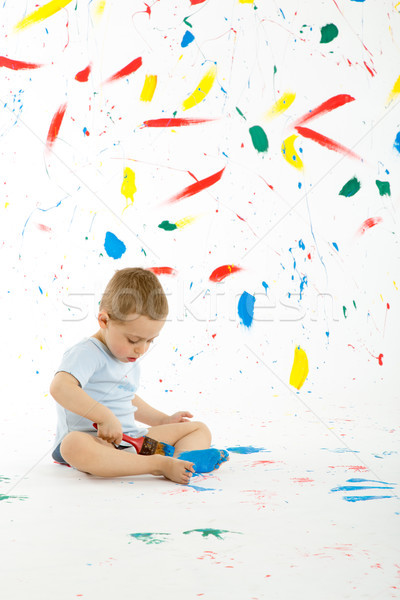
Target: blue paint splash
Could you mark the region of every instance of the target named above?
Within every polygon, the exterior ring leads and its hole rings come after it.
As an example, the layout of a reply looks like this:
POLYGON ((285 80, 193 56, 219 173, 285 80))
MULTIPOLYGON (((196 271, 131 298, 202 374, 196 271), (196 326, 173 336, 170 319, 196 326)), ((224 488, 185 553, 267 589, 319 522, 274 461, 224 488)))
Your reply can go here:
POLYGON ((119 259, 126 251, 126 247, 124 243, 120 240, 111 232, 107 232, 105 239, 104 247, 106 251, 109 256, 115 259, 119 259))
POLYGON ((195 38, 193 34, 189 31, 187 30, 185 33, 181 42, 181 47, 187 47, 195 38))
POLYGON ((235 447, 230 447, 226 449, 230 452, 241 454, 249 454, 261 452, 266 450, 263 448, 257 448, 250 446, 239 446, 235 447))
POLYGON ((395 150, 400 153, 400 131, 399 131, 396 136, 395 140, 394 145, 395 150))
POLYGON ((343 499, 348 502, 354 502, 371 500, 392 498, 394 496, 343 496, 343 499))
POLYGON ((369 489, 394 489, 394 487, 390 487, 390 486, 386 487, 382 486, 367 486, 347 485, 349 486, 344 485, 346 486, 341 486, 331 489, 331 492, 342 491, 351 491, 369 489))
POLYGON ((332 244, 337 251, 339 251, 337 243, 333 242, 332 243, 332 244))
POLYGON ((265 290, 266 294, 267 296, 268 294, 268 289, 269 285, 267 283, 263 281, 262 284, 265 290))
POLYGON ((299 247, 303 250, 305 250, 305 245, 302 239, 300 239, 298 243, 299 247))
POLYGON ((253 320, 254 312, 255 297, 244 291, 241 296, 238 303, 238 313, 243 325, 249 328, 251 325, 253 320))

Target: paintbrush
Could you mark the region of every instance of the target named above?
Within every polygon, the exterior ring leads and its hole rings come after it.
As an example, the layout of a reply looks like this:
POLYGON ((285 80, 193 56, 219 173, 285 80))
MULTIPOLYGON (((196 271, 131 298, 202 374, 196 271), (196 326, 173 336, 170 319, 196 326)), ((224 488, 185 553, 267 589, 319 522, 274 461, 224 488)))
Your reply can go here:
MULTIPOLYGON (((175 448, 171 445, 155 440, 147 436, 145 436, 138 438, 133 438, 123 433, 122 439, 133 446, 136 450, 138 454, 143 455, 152 455, 157 454, 167 456, 173 456, 175 448)), ((97 424, 93 422, 93 426, 97 431, 97 424)))

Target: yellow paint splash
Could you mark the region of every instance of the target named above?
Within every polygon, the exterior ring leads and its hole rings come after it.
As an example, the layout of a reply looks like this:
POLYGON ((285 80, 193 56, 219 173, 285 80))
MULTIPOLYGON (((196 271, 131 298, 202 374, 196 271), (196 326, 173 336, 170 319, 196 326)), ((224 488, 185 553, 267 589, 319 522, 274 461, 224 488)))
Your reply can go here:
POLYGON ((294 145, 295 140, 300 136, 293 134, 284 140, 281 150, 284 157, 287 162, 293 166, 298 169, 303 169, 303 163, 300 157, 296 151, 294 145))
POLYGON ((93 10, 96 20, 99 20, 103 15, 105 9, 106 1, 107 0, 98 0, 93 10))
POLYGON ((294 386, 299 391, 304 383, 309 371, 308 363, 308 359, 305 351, 299 346, 295 348, 294 359, 289 381, 290 385, 294 386))
POLYGON ((121 187, 121 194, 124 195, 127 201, 127 205, 123 210, 129 207, 127 206, 132 206, 134 201, 134 197, 133 197, 137 190, 135 183, 135 173, 128 166, 124 170, 122 186, 121 187), (129 204, 128 199, 132 202, 129 204))
POLYGON ((197 216, 188 216, 190 217, 186 217, 176 222, 175 224, 177 227, 178 228, 182 228, 190 224, 196 220, 197 218, 197 216))
POLYGON ((28 15, 16 24, 13 31, 19 31, 23 29, 36 23, 46 19, 68 5, 72 0, 52 0, 28 15))
POLYGON ((197 87, 194 91, 183 103, 183 109, 186 110, 193 107, 198 104, 204 99, 211 89, 216 77, 217 69, 214 64, 207 72, 201 80, 197 87))
POLYGON ((400 76, 399 76, 394 85, 388 97, 387 101, 387 105, 391 103, 390 102, 400 94, 400 76))
POLYGON ((254 0, 239 0, 239 3, 244 4, 253 4, 254 2, 254 0))
POLYGON ((396 290, 398 290, 398 288, 395 281, 393 281, 394 287, 395 285, 396 290))
POLYGON ((157 75, 146 75, 145 80, 141 94, 140 99, 140 100, 146 102, 150 102, 152 99, 156 88, 157 82, 157 75))
POLYGON ((294 92, 285 92, 280 99, 278 99, 273 106, 269 109, 265 115, 266 120, 271 120, 277 116, 284 112, 288 109, 295 99, 296 95, 294 92))

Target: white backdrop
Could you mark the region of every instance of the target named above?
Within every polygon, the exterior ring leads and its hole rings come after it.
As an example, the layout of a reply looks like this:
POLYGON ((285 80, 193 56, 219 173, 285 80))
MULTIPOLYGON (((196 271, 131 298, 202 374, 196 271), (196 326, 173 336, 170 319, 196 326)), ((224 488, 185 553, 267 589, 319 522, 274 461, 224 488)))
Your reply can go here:
MULTIPOLYGON (((214 445, 268 445, 270 432, 280 438, 278 416, 305 414, 324 427, 326 446, 358 449, 360 460, 384 478, 387 465, 398 468, 398 423, 399 241, 400 153, 399 72, 400 5, 394 0, 265 1, 216 0, 171 2, 124 0, 52 2, 54 15, 15 30, 17 23, 37 9, 36 2, 3 0, 0 10, 1 261, 2 271, 1 299, 3 344, 2 443, 13 455, 15 476, 21 477, 41 461, 51 462, 48 452, 55 436, 55 411, 48 387, 65 349, 96 331, 98 300, 115 270, 130 266, 169 267, 176 272, 159 277, 170 302, 170 314, 161 336, 143 361, 141 396, 164 411, 188 410, 211 426, 214 445), (300 392, 288 384, 297 345, 308 354, 309 374, 300 392), (225 169, 219 181, 176 202, 168 202, 176 193, 225 169), (251 326, 243 325, 237 305, 244 291, 256 298, 251 326), (146 127, 143 122, 169 118, 209 120, 188 126, 146 127), (294 149, 304 165, 301 170, 284 158, 281 144, 295 134, 294 149), (136 175, 133 202, 120 193, 127 167, 136 175), (261 126, 268 139, 268 150, 258 151, 249 130, 261 126), (242 268, 219 282, 210 281, 211 272, 226 264, 242 268), (147 75, 158 76, 152 101, 140 100, 147 75), (119 258, 111 257, 106 235, 112 234, 125 245, 119 258), (296 130, 297 120, 329 100, 327 109, 300 125, 310 131, 296 130), (140 56, 142 64, 135 72, 106 81, 140 56), (183 104, 200 85, 204 98, 186 111, 183 104), (158 226, 163 222, 178 223, 189 216, 194 220, 169 232, 158 226), (208 92, 202 80, 214 65, 217 74, 208 92), (17 438, 24 436, 29 457, 14 449, 17 438), (91 64, 87 82, 74 78, 91 64), (342 190, 347 182, 357 179, 351 195, 342 190), (57 127, 53 121, 61 106, 66 110, 57 127)), ((296 445, 306 430, 295 421, 284 443, 296 445)))

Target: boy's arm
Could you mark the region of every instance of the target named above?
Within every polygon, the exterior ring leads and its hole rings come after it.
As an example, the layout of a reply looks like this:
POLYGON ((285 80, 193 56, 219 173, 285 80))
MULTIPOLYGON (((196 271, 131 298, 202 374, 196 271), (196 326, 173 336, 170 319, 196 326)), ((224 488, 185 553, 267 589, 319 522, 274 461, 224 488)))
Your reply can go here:
POLYGON ((132 405, 137 407, 137 411, 135 413, 135 420, 151 426, 155 426, 164 424, 169 422, 169 416, 162 412, 154 408, 147 403, 141 398, 137 395, 135 395, 132 401, 132 405))
POLYGON ((98 436, 103 439, 112 443, 119 445, 122 439, 122 428, 120 422, 111 410, 96 401, 86 393, 83 389, 79 387, 79 382, 74 376, 64 371, 60 371, 54 377, 49 390, 54 399, 63 407, 72 412, 88 419, 98 424, 98 436))

